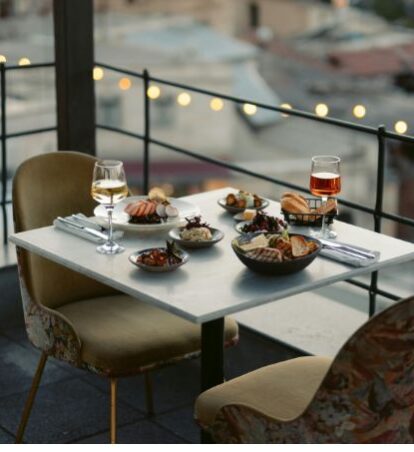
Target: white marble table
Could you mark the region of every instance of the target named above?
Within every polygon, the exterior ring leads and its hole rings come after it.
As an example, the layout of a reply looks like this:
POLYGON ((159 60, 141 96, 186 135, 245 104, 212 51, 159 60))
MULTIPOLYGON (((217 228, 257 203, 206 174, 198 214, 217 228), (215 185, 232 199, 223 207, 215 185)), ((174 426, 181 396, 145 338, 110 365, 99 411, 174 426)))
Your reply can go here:
MULTIPOLYGON (((127 234, 121 242, 127 250, 122 254, 109 256, 96 253, 94 244, 56 229, 51 226, 12 235, 9 239, 18 246, 49 259, 104 283, 132 296, 156 305, 161 308, 193 322, 202 324, 203 352, 202 367, 214 367, 213 362, 218 365, 211 375, 203 375, 203 388, 209 387, 222 380, 222 343, 224 316, 303 292, 414 259, 414 244, 340 222, 335 222, 335 228, 341 241, 380 251, 380 260, 370 267, 356 268, 319 257, 306 269, 296 274, 280 277, 261 276, 250 271, 240 262, 230 246, 231 239, 237 235, 232 216, 217 204, 217 200, 233 189, 228 188, 199 194, 184 198, 199 206, 205 220, 225 233, 225 238, 211 249, 190 250, 190 259, 188 263, 173 273, 148 273, 137 268, 128 261, 128 255, 134 251, 163 243, 163 239, 159 236, 127 234)), ((280 214, 280 204, 272 201, 266 211, 273 214, 280 214)))

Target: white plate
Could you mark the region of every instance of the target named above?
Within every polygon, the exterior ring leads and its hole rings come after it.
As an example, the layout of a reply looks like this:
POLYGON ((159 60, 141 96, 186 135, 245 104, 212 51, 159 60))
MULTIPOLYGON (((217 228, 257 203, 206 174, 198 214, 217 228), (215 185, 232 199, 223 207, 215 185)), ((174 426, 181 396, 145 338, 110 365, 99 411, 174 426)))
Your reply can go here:
MULTIPOLYGON (((128 203, 149 199, 147 196, 134 196, 126 198, 116 205, 113 214, 113 223, 114 229, 119 229, 128 231, 145 232, 162 232, 167 231, 181 224, 181 223, 185 218, 200 214, 200 209, 195 205, 189 202, 180 199, 170 198, 171 205, 177 208, 179 212, 179 216, 175 218, 170 219, 165 222, 157 224, 131 224, 128 222, 130 217, 124 210, 128 203)), ((99 205, 94 209, 94 213, 99 223, 107 225, 107 215, 105 207, 103 205, 99 205)))

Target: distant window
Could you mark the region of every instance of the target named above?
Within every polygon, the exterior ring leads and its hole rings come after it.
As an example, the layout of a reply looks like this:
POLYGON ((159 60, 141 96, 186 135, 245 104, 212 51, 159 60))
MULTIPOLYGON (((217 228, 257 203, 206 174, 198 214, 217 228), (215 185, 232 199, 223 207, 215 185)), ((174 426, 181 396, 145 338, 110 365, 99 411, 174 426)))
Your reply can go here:
POLYGON ((250 27, 256 29, 254 28, 258 28, 260 25, 260 9, 256 2, 253 2, 249 4, 249 17, 250 27))
POLYGON ((117 127, 121 126, 121 102, 119 96, 111 96, 111 97, 98 98, 97 122, 106 125, 117 127))
POLYGON ((152 112, 152 119, 155 125, 162 127, 166 127, 171 126, 174 122, 174 115, 176 110, 173 96, 169 95, 164 95, 159 98, 151 104, 152 112))

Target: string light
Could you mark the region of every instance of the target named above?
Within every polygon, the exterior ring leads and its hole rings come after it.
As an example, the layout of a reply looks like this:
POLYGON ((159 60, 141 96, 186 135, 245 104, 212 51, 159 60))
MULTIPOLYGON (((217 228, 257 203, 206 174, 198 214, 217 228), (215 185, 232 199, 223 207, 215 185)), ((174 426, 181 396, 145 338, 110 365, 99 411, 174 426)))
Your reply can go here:
POLYGON ((119 79, 118 85, 121 90, 128 90, 130 89, 132 84, 130 79, 126 77, 119 79))
POLYGON ((98 67, 94 67, 93 72, 93 79, 96 81, 102 80, 104 76, 104 70, 102 68, 98 67))
POLYGON ((320 117, 325 117, 328 115, 329 111, 329 109, 327 105, 322 103, 316 105, 315 110, 316 115, 320 117))
MULTIPOLYGON (((288 103, 283 103, 279 106, 282 108, 287 109, 292 109, 292 105, 288 103)), ((282 117, 287 117, 290 115, 283 113, 282 112, 282 117)))
POLYGON ((0 53, 0 63, 6 63, 7 61, 7 59, 5 55, 1 55, 0 53))
POLYGON ((191 102, 191 95, 186 92, 181 92, 177 97, 177 103, 181 106, 185 107, 189 105, 191 102))
POLYGON ((353 109, 353 114, 356 118, 361 119, 365 117, 366 115, 366 108, 364 105, 358 104, 359 105, 355 105, 353 109))
POLYGON ((212 110, 217 112, 222 110, 224 106, 224 101, 223 103, 222 99, 216 97, 216 98, 211 99, 210 103, 210 107, 212 110))
POLYGON ((406 133, 408 129, 408 126, 406 122, 401 120, 400 120, 395 123, 394 128, 397 133, 402 134, 406 133))
POLYGON ((246 115, 251 115, 249 116, 256 114, 257 110, 257 106, 253 104, 247 103, 246 102, 243 106, 243 110, 246 115))
POLYGON ((19 66, 30 65, 31 63, 30 59, 26 57, 24 57, 20 59, 18 63, 19 66))
POLYGON ((147 95, 150 99, 154 100, 160 97, 161 93, 161 91, 159 87, 155 85, 151 85, 147 90, 147 95))

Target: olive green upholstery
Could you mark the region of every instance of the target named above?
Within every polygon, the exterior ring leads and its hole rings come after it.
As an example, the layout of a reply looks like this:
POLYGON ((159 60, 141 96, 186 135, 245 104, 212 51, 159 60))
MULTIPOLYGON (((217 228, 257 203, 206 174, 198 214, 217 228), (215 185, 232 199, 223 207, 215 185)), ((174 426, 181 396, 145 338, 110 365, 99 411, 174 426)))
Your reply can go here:
MULTIPOLYGON (((13 187, 13 212, 16 232, 28 230, 51 225, 57 216, 65 216, 75 213, 81 212, 87 215, 92 215, 95 204, 90 194, 94 163, 96 159, 85 154, 74 152, 64 152, 60 151, 42 155, 26 160, 18 169, 14 178, 13 187)), ((25 282, 29 293, 35 301, 47 307, 55 308, 70 302, 86 298, 114 294, 114 290, 80 274, 39 256, 21 250, 21 258, 20 262, 25 278, 25 282)))
MULTIPOLYGON (((84 300, 68 304, 57 310, 70 320, 82 342, 81 357, 83 362, 108 374, 126 375, 132 373, 136 373, 147 368, 157 367, 198 352, 201 347, 200 341, 201 335, 200 326, 145 303, 124 295, 118 295, 84 300)), ((237 325, 234 320, 226 318, 225 341, 229 345, 237 336, 237 325)))
POLYGON ((302 357, 267 366, 221 384, 206 391, 199 396, 195 405, 195 416, 201 425, 208 427, 212 424, 221 408, 227 405, 240 405, 247 406, 277 420, 286 421, 296 418, 306 409, 318 389, 332 362, 331 358, 313 357, 302 357))

